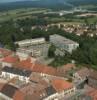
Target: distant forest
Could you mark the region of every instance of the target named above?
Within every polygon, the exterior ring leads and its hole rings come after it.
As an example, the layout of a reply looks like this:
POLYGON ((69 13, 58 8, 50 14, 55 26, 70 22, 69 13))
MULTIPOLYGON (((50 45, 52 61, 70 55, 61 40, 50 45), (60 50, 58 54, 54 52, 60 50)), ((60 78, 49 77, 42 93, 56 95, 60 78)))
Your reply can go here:
POLYGON ((93 5, 97 4, 97 0, 41 0, 37 1, 23 1, 8 3, 4 3, 0 4, 0 11, 8 10, 12 9, 23 8, 33 7, 42 8, 49 8, 57 10, 64 9, 71 9, 73 7, 83 5, 93 5))

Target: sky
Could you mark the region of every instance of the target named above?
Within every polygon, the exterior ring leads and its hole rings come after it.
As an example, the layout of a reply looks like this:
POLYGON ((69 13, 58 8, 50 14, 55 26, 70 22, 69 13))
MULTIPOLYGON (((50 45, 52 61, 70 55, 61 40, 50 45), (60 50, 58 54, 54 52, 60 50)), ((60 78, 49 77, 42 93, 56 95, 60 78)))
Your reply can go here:
MULTIPOLYGON (((23 0, 0 0, 0 3, 9 2, 21 1, 25 1, 23 0)), ((28 0, 24 0, 26 1, 28 0)))

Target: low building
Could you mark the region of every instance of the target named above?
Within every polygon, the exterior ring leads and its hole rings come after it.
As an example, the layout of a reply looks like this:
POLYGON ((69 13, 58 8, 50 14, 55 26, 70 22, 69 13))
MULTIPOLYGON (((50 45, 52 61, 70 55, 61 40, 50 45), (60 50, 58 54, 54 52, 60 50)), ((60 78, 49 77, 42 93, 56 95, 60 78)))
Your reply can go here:
POLYGON ((83 68, 77 71, 73 74, 73 77, 76 82, 82 82, 86 80, 90 73, 90 69, 87 68, 83 68))
POLYGON ((67 96, 71 96, 71 95, 75 94, 76 89, 73 85, 73 84, 66 81, 62 79, 54 79, 53 81, 52 79, 51 85, 52 83, 52 87, 56 90, 56 93, 52 95, 45 99, 46 100, 55 100, 55 99, 59 100, 60 98, 60 100, 65 97, 67 96))
POLYGON ((3 99, 4 97, 4 100, 13 100, 13 97, 18 89, 18 88, 13 86, 9 84, 4 83, 0 83, 0 95, 3 99))
POLYGON ((97 100, 97 90, 96 89, 92 89, 94 90, 88 92, 86 95, 92 99, 89 100, 97 100))
POLYGON ((5 66, 2 70, 2 72, 1 77, 9 79, 11 79, 15 77, 16 77, 21 81, 25 81, 27 84, 29 81, 29 76, 30 76, 32 72, 27 70, 20 69, 12 67, 9 67, 5 66))
POLYGON ((91 70, 89 75, 88 78, 88 85, 96 89, 97 89, 97 71, 93 70, 91 70))
POLYGON ((78 43, 64 37, 56 34, 53 35, 51 35, 50 38, 50 42, 54 45, 61 50, 65 52, 66 51, 70 53, 73 53, 71 52, 79 47, 79 44, 78 43))
POLYGON ((20 47, 27 47, 33 45, 45 43, 45 38, 38 38, 34 39, 28 39, 16 42, 14 43, 20 47))
POLYGON ((64 77, 69 75, 67 74, 71 71, 73 71, 73 69, 76 69, 76 65, 71 63, 69 63, 61 67, 59 67, 57 68, 58 74, 59 76, 64 77))
POLYGON ((45 42, 45 43, 33 45, 27 47, 19 48, 17 49, 16 53, 23 56, 27 56, 38 57, 43 57, 43 58, 48 56, 48 52, 50 45, 51 44, 49 44, 45 42))
POLYGON ((1 48, 0 49, 0 61, 2 61, 4 57, 8 56, 13 54, 13 52, 7 49, 1 48))
MULTIPOLYGON (((26 84, 20 88, 20 91, 24 94, 24 98, 27 98, 25 100, 27 99, 27 100, 44 100, 44 98, 48 97, 49 96, 55 93, 56 92, 55 89, 52 86, 48 86, 48 85, 43 85, 39 83, 34 83, 34 82, 33 83, 26 84)), ((18 96, 19 94, 17 94, 15 95, 15 98, 18 98, 13 100, 19 100, 18 96)), ((24 99, 23 99, 24 100, 24 99)))
POLYGON ((2 67, 3 67, 7 66, 12 67, 13 64, 19 61, 19 57, 18 56, 14 56, 10 55, 12 56, 7 56, 3 58, 2 63, 2 67))

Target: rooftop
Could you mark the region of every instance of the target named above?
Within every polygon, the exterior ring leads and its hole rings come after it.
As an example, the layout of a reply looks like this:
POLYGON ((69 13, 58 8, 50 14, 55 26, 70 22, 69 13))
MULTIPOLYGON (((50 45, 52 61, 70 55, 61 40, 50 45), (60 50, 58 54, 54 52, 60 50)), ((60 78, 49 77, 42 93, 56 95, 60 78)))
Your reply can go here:
POLYGON ((5 95, 11 98, 13 98, 13 97, 15 93, 15 92, 19 89, 11 85, 3 83, 0 83, 0 92, 5 95))
POLYGON ((67 81, 60 79, 54 79, 56 80, 52 80, 52 83, 51 81, 53 88, 54 86, 54 89, 58 92, 69 89, 73 87, 73 84, 67 81))
POLYGON ((4 56, 4 57, 12 54, 13 52, 9 50, 2 48, 0 48, 0 54, 4 56))
POLYGON ((27 70, 17 69, 19 68, 9 67, 5 66, 2 70, 4 72, 6 72, 16 74, 22 76, 29 77, 30 76, 32 72, 27 70))
POLYGON ((15 62, 19 61, 19 57, 17 56, 7 56, 1 61, 9 63, 17 63, 15 62))
POLYGON ((77 73, 78 73, 80 77, 84 78, 88 76, 89 76, 90 72, 90 69, 86 68, 83 68, 77 71, 77 73))
POLYGON ((78 42, 75 42, 62 36, 61 35, 53 34, 55 35, 51 35, 50 38, 53 38, 60 42, 67 44, 73 44, 78 42))
POLYGON ((92 98, 92 100, 97 100, 97 90, 95 89, 91 91, 86 94, 92 98))
POLYGON ((90 77, 97 80, 97 71, 93 70, 91 70, 89 76, 90 77))
POLYGON ((32 66, 32 71, 34 72, 45 73, 45 74, 57 76, 57 70, 54 68, 53 67, 41 64, 36 64, 38 63, 34 64, 33 68, 32 66))

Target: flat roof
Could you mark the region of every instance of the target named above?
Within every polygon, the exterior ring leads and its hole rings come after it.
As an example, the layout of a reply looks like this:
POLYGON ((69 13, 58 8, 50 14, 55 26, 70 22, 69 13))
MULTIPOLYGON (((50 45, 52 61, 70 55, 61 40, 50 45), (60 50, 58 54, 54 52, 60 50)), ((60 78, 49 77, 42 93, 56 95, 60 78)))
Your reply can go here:
POLYGON ((74 43, 78 44, 78 43, 72 40, 66 38, 60 35, 55 34, 50 36, 51 37, 52 37, 58 41, 61 42, 68 44, 76 44, 74 43))

